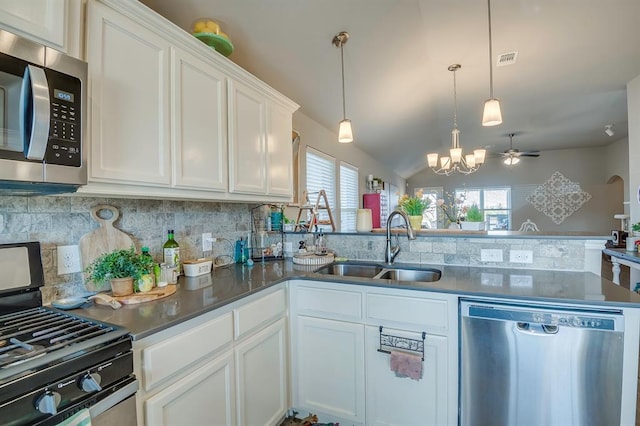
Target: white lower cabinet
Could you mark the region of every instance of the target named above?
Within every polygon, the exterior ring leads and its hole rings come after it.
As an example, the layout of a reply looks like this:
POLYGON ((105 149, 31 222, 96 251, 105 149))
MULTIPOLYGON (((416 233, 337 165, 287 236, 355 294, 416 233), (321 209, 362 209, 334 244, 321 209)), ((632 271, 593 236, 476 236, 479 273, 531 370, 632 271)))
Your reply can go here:
POLYGON ((286 289, 277 287, 262 292, 134 342, 134 372, 140 380, 140 388, 136 395, 139 425, 196 425, 278 425, 289 407, 288 364, 288 340, 286 310, 286 289))
POLYGON ((236 424, 235 415, 235 398, 234 359, 232 351, 228 351, 145 401, 145 417, 147 425, 208 425, 231 426, 236 424))
POLYGON ((238 385, 237 405, 238 409, 238 425, 275 425, 279 423, 286 412, 288 407, 287 342, 286 322, 284 317, 275 323, 237 345, 235 351, 238 385))
POLYGON ((365 424, 364 349, 364 325, 328 319, 298 316, 294 342, 297 366, 294 372, 296 399, 294 404, 319 415, 325 414, 350 423, 365 424))
POLYGON ((290 286, 290 303, 292 330, 292 392, 294 409, 304 414, 311 412, 318 414, 322 422, 368 425, 436 426, 457 424, 457 296, 426 292, 333 283, 306 281, 294 281, 290 286), (417 340, 425 333, 423 373, 419 380, 397 376, 390 368, 390 354, 380 351, 380 325, 387 335, 417 340))
MULTIPOLYGON (((424 345, 425 353, 422 378, 418 381, 405 377, 398 377, 390 369, 390 354, 379 352, 380 333, 378 327, 366 326, 366 391, 367 425, 376 426, 402 425, 407 426, 436 426, 448 424, 447 417, 447 374, 450 362, 456 363, 455 355, 450 361, 448 356, 447 337, 427 334, 424 345)), ((383 328, 385 334, 414 339, 421 339, 421 332, 383 328)))

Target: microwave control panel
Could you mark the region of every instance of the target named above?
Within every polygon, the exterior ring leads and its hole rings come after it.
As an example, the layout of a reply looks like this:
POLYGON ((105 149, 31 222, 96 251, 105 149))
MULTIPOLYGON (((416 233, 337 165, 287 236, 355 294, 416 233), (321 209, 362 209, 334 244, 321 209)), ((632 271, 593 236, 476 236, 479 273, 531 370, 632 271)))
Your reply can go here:
POLYGON ((51 164, 80 167, 83 163, 81 154, 82 146, 81 85, 81 81, 77 78, 48 69, 45 72, 49 83, 50 109, 50 123, 48 144, 45 156, 46 163, 51 164))

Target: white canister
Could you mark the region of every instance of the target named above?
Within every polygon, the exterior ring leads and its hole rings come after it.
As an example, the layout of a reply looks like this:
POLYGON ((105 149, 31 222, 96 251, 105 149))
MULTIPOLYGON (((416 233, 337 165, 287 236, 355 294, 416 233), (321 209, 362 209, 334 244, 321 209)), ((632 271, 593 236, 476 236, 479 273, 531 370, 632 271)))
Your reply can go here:
POLYGON ((372 232, 372 213, 371 209, 358 209, 357 212, 356 224, 356 228, 357 232, 372 232))
POLYGON ((636 237, 628 236, 626 240, 626 250, 629 251, 636 251, 636 241, 640 238, 636 237))

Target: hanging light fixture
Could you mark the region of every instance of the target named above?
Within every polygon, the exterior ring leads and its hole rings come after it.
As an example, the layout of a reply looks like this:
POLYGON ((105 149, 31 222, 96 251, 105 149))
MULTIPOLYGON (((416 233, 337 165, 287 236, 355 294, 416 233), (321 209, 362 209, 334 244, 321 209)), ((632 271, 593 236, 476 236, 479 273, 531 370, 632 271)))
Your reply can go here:
POLYGON ((493 96, 493 67, 492 42, 491 19, 491 13, 490 0, 488 0, 488 11, 489 33, 489 53, 490 75, 490 98, 485 101, 482 123, 483 126, 494 126, 502 123, 502 117, 499 100, 493 96))
POLYGON ((457 126, 457 101, 456 78, 456 71, 460 69, 462 65, 456 64, 448 66, 448 70, 453 72, 454 102, 454 115, 453 128, 451 134, 452 146, 449 152, 450 156, 445 156, 440 158, 440 162, 438 164, 438 153, 433 153, 427 154, 427 158, 428 166, 437 174, 448 176, 455 172, 463 174, 471 174, 478 170, 480 166, 484 163, 486 153, 486 149, 477 149, 471 154, 464 155, 460 146, 460 132, 457 126))
POLYGON ((344 63, 343 48, 344 44, 349 40, 349 34, 344 31, 335 35, 332 42, 336 47, 340 48, 341 53, 342 79, 342 96, 343 116, 343 120, 339 124, 339 128, 338 141, 341 143, 349 143, 353 141, 353 135, 352 131, 351 120, 346 118, 345 97, 344 63))

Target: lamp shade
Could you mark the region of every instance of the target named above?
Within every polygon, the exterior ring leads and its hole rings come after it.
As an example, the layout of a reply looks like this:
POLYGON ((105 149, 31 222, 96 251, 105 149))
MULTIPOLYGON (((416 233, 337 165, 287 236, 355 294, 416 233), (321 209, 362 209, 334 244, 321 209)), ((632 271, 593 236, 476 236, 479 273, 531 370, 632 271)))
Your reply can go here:
POLYGON ((484 126, 493 126, 498 125, 502 123, 502 117, 499 100, 495 98, 491 98, 486 101, 484 105, 484 108, 482 124, 484 126))
POLYGON ((429 167, 433 168, 437 167, 438 163, 438 154, 436 153, 430 153, 428 154, 427 155, 427 159, 429 167))
POLYGON ((338 141, 341 143, 349 143, 353 141, 353 136, 351 124, 351 120, 344 118, 339 124, 339 134, 338 141))
POLYGON ((521 160, 517 157, 513 157, 512 156, 505 158, 503 162, 505 163, 503 164, 510 166, 518 164, 520 161, 521 160))

